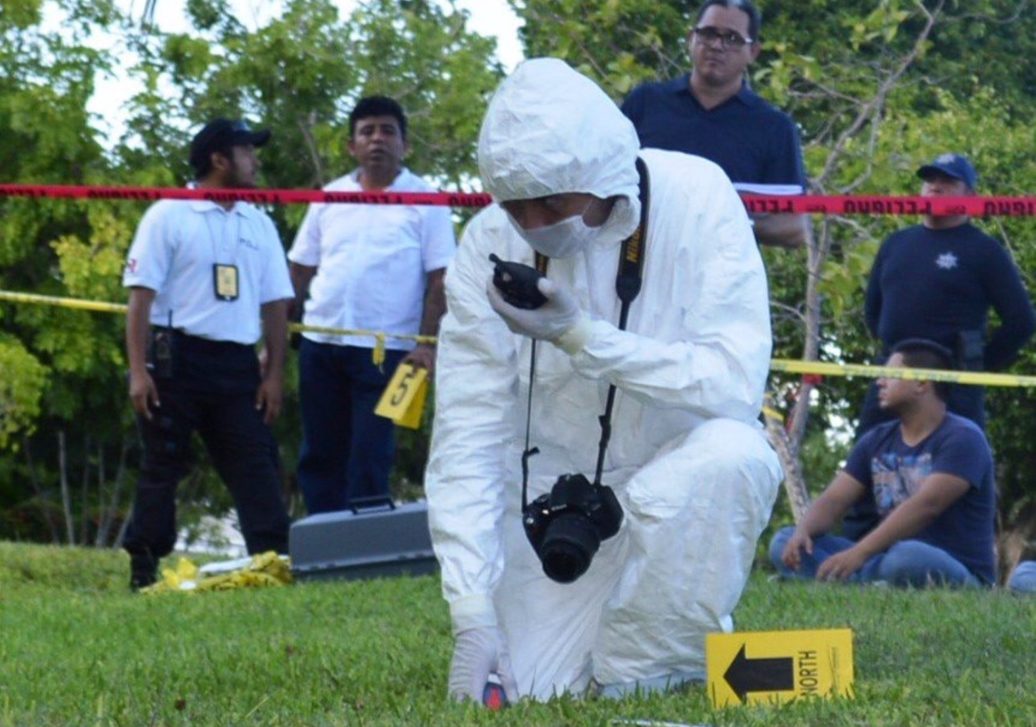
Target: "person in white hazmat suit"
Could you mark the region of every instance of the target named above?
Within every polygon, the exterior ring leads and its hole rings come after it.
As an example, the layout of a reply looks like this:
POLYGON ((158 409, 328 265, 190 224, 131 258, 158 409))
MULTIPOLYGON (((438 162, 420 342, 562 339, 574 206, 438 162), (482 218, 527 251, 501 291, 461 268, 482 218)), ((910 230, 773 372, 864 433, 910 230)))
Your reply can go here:
POLYGON ((440 331, 436 384, 437 404, 426 480, 431 533, 456 638, 449 679, 451 697, 481 699, 488 676, 496 673, 510 700, 526 696, 541 700, 564 693, 617 695, 704 679, 704 634, 732 630, 731 614, 747 580, 758 538, 767 521, 783 473, 758 424, 771 347, 766 277, 744 207, 724 173, 710 161, 680 153, 646 149, 640 152, 651 180, 642 290, 630 308, 627 330, 620 330, 616 277, 621 243, 639 225, 638 140, 632 125, 596 85, 557 59, 527 60, 499 87, 490 104, 477 142, 481 178, 496 202, 469 223, 446 277, 448 309, 440 331), (530 460, 529 498, 548 492, 562 473, 593 474, 608 385, 618 388, 602 481, 614 489, 625 516, 617 534, 603 542, 583 577, 565 584, 549 580, 523 530, 520 502, 531 340, 538 338, 530 440, 541 452, 530 460), (533 311, 510 306, 493 286, 490 256, 532 265, 535 250, 549 257, 547 279, 538 283, 548 303, 533 311))

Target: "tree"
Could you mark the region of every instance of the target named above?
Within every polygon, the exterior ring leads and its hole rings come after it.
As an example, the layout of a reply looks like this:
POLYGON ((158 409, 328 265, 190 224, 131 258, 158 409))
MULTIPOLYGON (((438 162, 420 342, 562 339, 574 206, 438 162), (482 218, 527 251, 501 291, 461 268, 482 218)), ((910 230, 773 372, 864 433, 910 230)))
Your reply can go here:
MULTIPOLYGON (((0 531, 27 538, 45 533, 55 540, 75 540, 84 529, 67 496, 68 507, 57 507, 59 485, 68 483, 72 464, 57 451, 95 458, 104 439, 119 430, 119 416, 112 417, 108 389, 121 392, 122 384, 110 365, 119 360, 116 322, 78 312, 4 306, 0 311, 5 326, 0 341, 4 385, 0 386, 0 448, 10 451, 0 467, 0 531), (66 434, 73 425, 85 434, 69 444, 66 434)), ((24 0, 6 3, 0 16, 0 130, 5 140, 0 156, 9 181, 68 183, 101 182, 110 170, 85 107, 94 90, 94 74, 108 68, 108 59, 85 43, 91 29, 115 20, 110 2, 52 2, 49 8, 65 18, 61 33, 41 30, 45 3, 24 0)), ((0 200, 0 284, 1 288, 61 295, 86 291, 106 297, 115 288, 100 281, 100 276, 121 269, 120 211, 104 203, 90 207, 72 201, 0 200)), ((90 477, 82 490, 98 493, 106 484, 90 477)))
MULTIPOLYGON (((344 19, 330 0, 290 0, 281 16, 248 33, 224 0, 188 0, 193 33, 167 34, 137 26, 114 11, 111 2, 12 0, 0 8, 0 129, 6 141, 0 153, 9 181, 177 186, 189 178, 186 149, 190 135, 203 119, 218 115, 243 116, 274 131, 274 140, 263 152, 267 185, 316 187, 350 168, 345 153, 348 111, 359 97, 372 92, 396 95, 412 116, 410 165, 454 188, 469 184, 474 174, 474 139, 488 96, 500 77, 492 41, 469 32, 463 11, 425 2, 372 0, 344 19), (102 29, 117 36, 137 60, 124 71, 143 88, 131 101, 126 133, 114 149, 103 150, 86 108, 97 73, 109 70, 112 60, 89 46, 89 37, 102 29), (45 10, 63 15, 62 32, 49 33, 40 29, 45 10)), ((60 309, 0 304, 4 327, 0 337, 0 448, 13 455, 0 458, 0 536, 104 544, 115 540, 126 513, 137 456, 137 439, 125 394, 122 322, 120 318, 60 309)), ((0 199, 0 288, 108 300, 124 299, 120 281, 121 265, 143 208, 139 203, 0 199)), ((229 508, 229 498, 204 465, 184 485, 193 501, 218 513, 229 508)), ((291 410, 278 431, 286 464, 294 462, 300 428, 291 410)), ((304 210, 295 206, 271 209, 284 240, 290 240, 304 210)), ((421 441, 407 449, 420 457, 421 441)))
MULTIPOLYGON (((811 187, 816 193, 916 193, 915 168, 941 151, 953 149, 970 154, 982 171, 988 191, 1021 194, 1035 187, 1036 171, 1023 150, 1032 148, 1031 115, 1036 108, 1033 97, 1036 15, 1029 0, 838 0, 781 3, 759 1, 764 18, 761 54, 750 79, 760 94, 789 111, 801 126, 811 187)), ((770 278, 777 357, 866 362, 878 352, 862 324, 862 290, 880 239, 905 222, 897 218, 829 217, 815 220, 815 239, 802 253, 763 249, 770 278)), ((698 8, 693 4, 670 2, 578 3, 570 0, 512 0, 511 5, 525 22, 522 34, 529 55, 558 55, 592 76, 618 100, 639 80, 673 77, 687 70, 684 38, 698 8)), ((866 382, 827 379, 820 388, 805 380, 775 374, 771 380, 776 401, 789 412, 785 448, 793 460, 802 459, 808 481, 826 482, 839 459, 828 433, 837 422, 853 419, 866 382)), ((1031 457, 1020 442, 1033 440, 1036 428, 1019 406, 1007 411, 1003 404, 1019 392, 1005 389, 992 395, 992 406, 999 408, 989 434, 1001 455, 1001 478, 1011 502, 1018 503, 1024 488, 1032 498, 1031 457)), ((1032 220, 997 220, 989 224, 1011 245, 1023 270, 1030 269, 1036 245, 1017 230, 1032 228, 1032 220)))

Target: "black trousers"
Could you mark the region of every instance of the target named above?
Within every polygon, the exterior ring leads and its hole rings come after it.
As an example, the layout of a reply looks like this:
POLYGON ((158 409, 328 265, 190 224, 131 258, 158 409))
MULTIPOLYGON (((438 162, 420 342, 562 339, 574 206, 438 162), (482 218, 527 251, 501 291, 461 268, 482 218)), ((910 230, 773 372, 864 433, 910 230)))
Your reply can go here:
POLYGON ((189 471, 193 461, 191 436, 198 432, 219 474, 232 494, 249 554, 271 550, 287 553, 289 520, 281 492, 280 468, 276 445, 270 428, 262 421, 262 412, 255 409, 255 394, 259 379, 254 349, 236 344, 206 341, 178 335, 173 376, 156 379, 161 406, 154 411, 151 421, 138 416, 138 424, 143 441, 144 455, 131 519, 123 546, 133 556, 156 560, 172 552, 176 539, 176 487, 189 471))
MULTIPOLYGON (((969 419, 984 430, 986 422, 985 404, 985 388, 981 386, 951 384, 947 405, 948 411, 969 419)), ((876 526, 880 520, 872 498, 865 498, 852 506, 844 518, 841 531, 843 536, 855 541, 859 541, 876 526)), ((895 414, 881 409, 878 397, 877 382, 872 382, 867 391, 855 435, 856 442, 869 430, 880 424, 897 418, 895 414)))

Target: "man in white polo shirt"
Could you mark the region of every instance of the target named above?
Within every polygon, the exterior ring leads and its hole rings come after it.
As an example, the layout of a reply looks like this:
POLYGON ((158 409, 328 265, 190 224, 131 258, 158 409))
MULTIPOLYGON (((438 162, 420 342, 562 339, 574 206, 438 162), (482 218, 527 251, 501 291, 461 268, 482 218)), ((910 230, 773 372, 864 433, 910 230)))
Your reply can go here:
MULTIPOLYGON (((288 255, 296 296, 294 313, 309 325, 402 334, 436 335, 445 307, 442 277, 457 245, 447 207, 386 205, 315 204, 310 207, 288 255)), ((388 338, 385 362, 380 368, 372 362, 373 337, 306 333, 300 345, 300 391, 304 436, 298 469, 299 482, 309 513, 343 510, 359 499, 386 498, 395 448, 393 422, 374 414, 375 405, 401 360, 432 370, 435 362, 435 346, 388 338)), ((428 192, 436 189, 401 164, 407 151, 405 112, 395 100, 379 95, 361 99, 350 115, 349 149, 360 167, 324 187, 330 191, 428 192)))
MULTIPOLYGON (((129 392, 143 439, 144 455, 131 519, 123 545, 131 557, 131 588, 138 589, 154 582, 158 559, 170 553, 176 540, 175 493, 177 482, 190 471, 191 434, 198 431, 220 475, 232 493, 249 554, 271 550, 286 552, 289 521, 282 497, 277 449, 269 426, 280 412, 288 308, 293 292, 280 239, 269 217, 248 203, 162 200, 151 206, 143 217, 130 250, 122 283, 130 289, 126 339, 129 364, 129 392), (262 336, 268 353, 261 373, 255 347, 262 336)), ((270 139, 269 131, 252 132, 244 122, 219 118, 208 123, 192 140, 190 155, 197 189, 253 188, 259 166, 255 150, 270 139)))

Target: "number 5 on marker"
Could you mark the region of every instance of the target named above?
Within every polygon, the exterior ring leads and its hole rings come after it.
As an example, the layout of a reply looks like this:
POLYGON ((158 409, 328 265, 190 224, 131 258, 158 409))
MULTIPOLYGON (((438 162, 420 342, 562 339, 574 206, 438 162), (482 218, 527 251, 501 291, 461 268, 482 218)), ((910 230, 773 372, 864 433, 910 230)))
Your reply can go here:
POLYGON ((415 429, 419 428, 427 393, 427 370, 410 364, 403 364, 398 367, 375 408, 375 414, 391 419, 399 426, 415 429))

